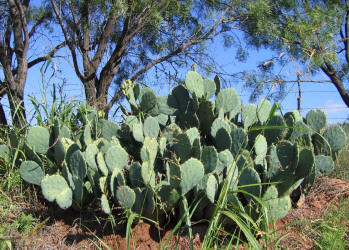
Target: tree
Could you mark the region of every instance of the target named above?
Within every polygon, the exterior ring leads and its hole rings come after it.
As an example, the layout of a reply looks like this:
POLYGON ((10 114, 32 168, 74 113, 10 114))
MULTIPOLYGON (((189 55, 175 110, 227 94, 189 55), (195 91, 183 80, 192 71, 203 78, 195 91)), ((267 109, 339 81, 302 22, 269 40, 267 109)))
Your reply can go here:
MULTIPOLYGON (((28 69, 37 64, 46 61, 48 58, 53 57, 57 50, 63 47, 66 44, 63 42, 54 47, 50 52, 42 56, 37 56, 32 59, 32 55, 28 55, 29 46, 38 39, 37 34, 38 29, 49 21, 51 17, 51 10, 42 7, 38 8, 30 6, 30 0, 1 0, 0 5, 1 22, 0 29, 0 64, 4 76, 4 80, 0 80, 0 100, 7 93, 13 124, 14 126, 22 127, 26 125, 26 115, 24 101, 24 89, 27 77, 28 69), (27 59, 31 56, 31 60, 27 59)), ((2 105, 0 106, 0 124, 7 124, 6 117, 2 105)))
POLYGON ((122 96, 121 84, 125 79, 137 80, 142 78, 149 69, 165 64, 175 69, 191 63, 198 63, 208 61, 209 57, 204 57, 204 42, 211 40, 220 34, 235 30, 234 24, 239 21, 240 17, 237 6, 240 1, 224 1, 164 0, 160 1, 150 0, 128 0, 124 1, 108 0, 63 1, 59 0, 51 0, 52 7, 70 52, 76 74, 83 84, 87 101, 91 105, 96 107, 100 110, 104 110, 107 115, 111 107, 122 96), (113 82, 116 87, 116 92, 108 99, 108 93, 113 82))
MULTIPOLYGON (((345 104, 349 107, 348 77, 349 49, 349 3, 345 0, 337 0, 333 1, 327 0, 318 1, 302 0, 275 1, 273 0, 257 0, 252 2, 243 11, 247 16, 246 21, 241 23, 241 27, 246 31, 246 37, 248 42, 258 47, 264 46, 268 48, 272 48, 280 53, 286 53, 308 67, 311 72, 315 72, 322 71, 327 76, 329 81, 335 86, 345 104)), ((266 69, 269 65, 264 65, 266 69)))

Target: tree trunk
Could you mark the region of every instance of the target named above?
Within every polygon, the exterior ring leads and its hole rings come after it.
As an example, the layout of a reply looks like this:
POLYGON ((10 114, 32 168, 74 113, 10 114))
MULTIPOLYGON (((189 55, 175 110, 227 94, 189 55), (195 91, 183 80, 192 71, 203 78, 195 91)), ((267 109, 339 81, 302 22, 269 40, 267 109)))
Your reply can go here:
POLYGON ((5 112, 1 103, 0 104, 0 126, 6 126, 8 125, 5 112))
POLYGON ((338 76, 336 71, 335 70, 332 65, 328 64, 326 64, 326 67, 321 67, 322 71, 329 77, 339 93, 344 103, 349 107, 349 94, 344 85, 342 81, 338 76))

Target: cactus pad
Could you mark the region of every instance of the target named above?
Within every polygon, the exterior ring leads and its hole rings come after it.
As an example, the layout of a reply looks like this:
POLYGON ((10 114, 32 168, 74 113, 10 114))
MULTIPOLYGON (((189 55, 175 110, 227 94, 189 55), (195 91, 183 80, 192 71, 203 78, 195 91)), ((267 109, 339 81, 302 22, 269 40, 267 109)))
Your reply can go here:
POLYGON ((118 202, 124 209, 128 210, 132 208, 135 202, 136 195, 135 193, 130 187, 126 186, 119 186, 116 191, 116 197, 118 202))
POLYGON ((41 184, 41 181, 44 177, 44 173, 42 169, 36 162, 32 161, 25 161, 21 163, 20 168, 20 174, 23 179, 27 182, 32 184, 39 185, 41 184))
POLYGON ((265 203, 269 213, 269 219, 273 221, 275 221, 286 216, 291 208, 291 200, 289 196, 285 196, 278 198, 278 192, 276 187, 272 185, 272 186, 268 187, 262 199, 265 203))
POLYGON ((65 209, 69 208, 72 204, 72 191, 63 177, 58 175, 52 175, 50 176, 46 176, 42 179, 41 183, 41 187, 43 195, 48 201, 53 202, 55 199, 60 208, 65 209))
POLYGON ((200 74, 194 71, 190 71, 186 73, 185 84, 187 88, 191 93, 196 95, 198 97, 203 97, 205 93, 205 89, 204 85, 203 80, 200 74))
POLYGON ((320 155, 316 155, 315 160, 315 164, 316 168, 315 169, 315 173, 316 177, 328 176, 334 169, 334 163, 330 156, 320 155))
POLYGON ((243 124, 245 129, 248 129, 249 127, 257 122, 257 106, 254 104, 248 104, 242 108, 242 112, 241 113, 243 124))
POLYGON ((314 130, 314 131, 319 132, 324 128, 327 126, 327 117, 324 111, 320 110, 312 110, 308 112, 306 116, 306 122, 308 126, 314 130))
POLYGON ((263 98, 259 103, 257 107, 257 115, 258 119, 262 125, 263 124, 268 120, 269 114, 271 110, 271 105, 268 99, 263 98))
POLYGON ((203 148, 201 156, 201 162, 203 163, 205 171, 205 175, 206 174, 213 172, 216 168, 218 163, 218 154, 216 149, 212 146, 208 146, 203 148))
POLYGON ((29 129, 28 134, 26 138, 26 141, 29 147, 33 149, 34 152, 41 154, 46 154, 46 153, 49 148, 49 144, 50 136, 49 132, 46 128, 39 126, 34 126, 29 129))
POLYGON ((143 127, 144 136, 149 136, 151 138, 157 138, 160 130, 158 121, 154 118, 150 116, 145 119, 143 127))
POLYGON ((198 184, 199 184, 202 179, 204 176, 204 167, 200 161, 196 159, 192 158, 188 160, 180 166, 181 179, 180 183, 181 191, 182 195, 184 195, 194 187, 198 184))
POLYGON ((121 146, 117 145, 110 147, 105 154, 105 163, 106 163, 109 170, 111 173, 114 169, 115 168, 119 168, 121 171, 128 163, 128 154, 121 146))
MULTIPOLYGON (((323 135, 325 139, 326 139, 330 146, 332 151, 334 152, 338 152, 339 150, 345 146, 346 141, 347 137, 343 129, 338 125, 332 125, 325 130, 323 135)), ((325 144, 325 148, 328 153, 329 151, 327 144, 326 142, 325 144)))
POLYGON ((233 116, 239 113, 241 108, 241 102, 235 89, 231 88, 221 90, 217 95, 215 102, 215 107, 217 112, 222 108, 224 112, 224 113, 233 112, 232 116, 233 116))

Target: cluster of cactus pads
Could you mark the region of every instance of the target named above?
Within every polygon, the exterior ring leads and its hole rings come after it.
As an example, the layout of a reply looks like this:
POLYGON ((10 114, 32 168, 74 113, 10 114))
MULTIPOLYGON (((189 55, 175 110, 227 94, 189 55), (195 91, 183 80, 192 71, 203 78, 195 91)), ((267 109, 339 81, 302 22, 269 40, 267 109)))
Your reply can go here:
MULTIPOLYGON (((267 99, 262 99, 258 105, 252 104, 242 105, 237 93, 233 88, 221 89, 219 78, 206 79, 196 72, 190 71, 186 76, 184 84, 176 86, 168 96, 157 96, 151 88, 142 88, 138 85, 126 80, 122 87, 131 109, 122 108, 128 115, 126 120, 120 124, 100 118, 95 109, 87 110, 79 131, 73 134, 68 127, 58 121, 49 129, 37 126, 32 127, 27 131, 25 147, 26 160, 21 163, 20 174, 25 181, 40 186, 44 197, 50 201, 54 201, 63 209, 71 207, 81 209, 93 200, 98 200, 103 211, 110 215, 115 206, 151 217, 159 213, 181 213, 183 204, 198 202, 194 215, 195 219, 210 217, 227 175, 231 178, 226 206, 232 208, 237 207, 258 213, 259 207, 253 196, 260 198, 269 209, 270 219, 275 220, 284 217, 291 207, 291 195, 296 189, 305 192, 310 188, 316 177, 328 174, 333 170, 334 165, 333 161, 334 153, 344 146, 346 139, 344 131, 337 125, 327 126, 327 117, 321 110, 311 111, 303 119, 297 110, 281 115, 267 99)), ((4 146, 0 146, 0 153, 7 156, 8 150, 4 146)))

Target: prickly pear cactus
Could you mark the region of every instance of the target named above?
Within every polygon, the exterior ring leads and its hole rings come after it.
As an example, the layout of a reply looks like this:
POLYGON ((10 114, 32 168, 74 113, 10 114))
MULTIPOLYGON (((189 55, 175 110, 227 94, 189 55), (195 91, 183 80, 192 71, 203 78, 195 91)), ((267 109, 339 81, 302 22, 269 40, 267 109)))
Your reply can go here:
MULTIPOLYGON (((197 71, 189 71, 186 76, 183 84, 178 85, 167 96, 157 96, 151 88, 141 88, 139 84, 127 80, 122 85, 122 90, 128 101, 131 110, 122 109, 126 116, 124 122, 118 123, 102 119, 96 110, 86 105, 81 105, 77 110, 76 116, 80 119, 72 132, 58 121, 52 129, 36 126, 29 129, 25 141, 25 149, 26 157, 20 167, 21 176, 27 183, 40 185, 45 198, 50 201, 56 201, 61 208, 65 209, 72 206, 76 209, 82 209, 95 200, 106 214, 113 215, 112 207, 118 207, 154 219, 154 213, 180 216, 180 204, 197 205, 196 219, 208 218, 226 181, 231 177, 226 207, 249 211, 253 208, 260 212, 259 202, 254 202, 256 198, 265 203, 271 220, 279 219, 286 215, 291 207, 291 199, 300 188, 305 194, 311 186, 316 176, 328 175, 333 169, 336 153, 345 145, 346 135, 339 125, 327 126, 327 116, 321 111, 310 111, 303 120, 298 111, 289 112, 284 115, 266 99, 262 99, 258 104, 248 104, 243 106, 235 89, 231 88, 222 89, 218 76, 214 80, 203 78, 197 71), (243 194, 237 195, 240 190, 243 194)), ((0 158, 8 161, 11 153, 7 146, 0 146, 0 158)))

